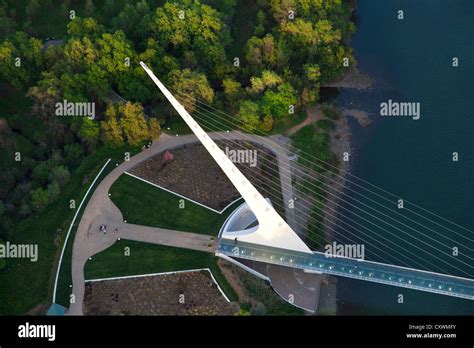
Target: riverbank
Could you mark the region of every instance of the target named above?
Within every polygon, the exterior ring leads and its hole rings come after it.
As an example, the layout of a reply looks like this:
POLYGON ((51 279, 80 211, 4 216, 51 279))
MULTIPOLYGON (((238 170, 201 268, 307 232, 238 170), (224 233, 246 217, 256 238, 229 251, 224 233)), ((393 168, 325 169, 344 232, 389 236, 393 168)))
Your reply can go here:
POLYGON ((373 87, 375 81, 371 77, 365 74, 360 72, 358 68, 354 66, 347 71, 342 77, 321 87, 344 88, 348 88, 360 90, 367 90, 373 87))

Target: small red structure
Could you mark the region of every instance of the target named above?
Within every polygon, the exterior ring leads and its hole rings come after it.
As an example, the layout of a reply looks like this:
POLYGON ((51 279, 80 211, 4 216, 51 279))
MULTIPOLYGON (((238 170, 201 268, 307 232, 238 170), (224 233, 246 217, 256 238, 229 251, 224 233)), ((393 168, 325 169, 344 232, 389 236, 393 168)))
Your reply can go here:
POLYGON ((162 168, 164 167, 169 163, 173 161, 174 157, 174 156, 170 151, 166 151, 163 156, 162 163, 162 168))

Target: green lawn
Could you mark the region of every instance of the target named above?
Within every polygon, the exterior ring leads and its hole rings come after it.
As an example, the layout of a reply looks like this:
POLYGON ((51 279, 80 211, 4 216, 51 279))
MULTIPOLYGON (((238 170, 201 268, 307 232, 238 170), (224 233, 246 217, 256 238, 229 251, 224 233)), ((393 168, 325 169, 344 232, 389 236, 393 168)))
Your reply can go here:
POLYGON ((125 219, 129 223, 203 234, 217 236, 220 228, 228 215, 238 206, 243 202, 237 201, 222 214, 219 214, 189 201, 185 200, 185 206, 183 209, 179 208, 181 198, 173 194, 146 183, 127 175, 122 175, 112 186, 110 190, 112 200, 121 211, 125 219))
POLYGON ((323 162, 330 162, 331 158, 329 134, 326 132, 320 132, 314 125, 310 124, 302 128, 292 136, 293 146, 301 151, 298 161, 300 163, 304 166, 318 172, 321 172, 325 166, 323 162), (320 161, 316 160, 315 158, 322 160, 320 161))
MULTIPOLYGON (((331 172, 327 171, 330 167, 321 161, 337 166, 337 160, 335 155, 331 153, 329 132, 331 127, 333 126, 332 121, 325 122, 315 125, 311 124, 302 128, 291 137, 293 141, 293 145, 296 149, 301 150, 298 161, 303 167, 309 168, 316 173, 323 173, 326 177, 331 176, 331 172), (318 162, 315 158, 322 160, 318 162)), ((314 180, 307 179, 296 185, 297 189, 314 199, 314 205, 310 214, 311 218, 310 222, 307 227, 307 235, 305 241, 309 247, 315 250, 320 250, 325 243, 324 228, 324 208, 326 204, 326 198, 325 187, 322 182, 323 178, 314 179, 314 180)))
POLYGON ((109 248, 95 256, 85 265, 85 279, 92 279, 144 274, 166 272, 202 268, 209 268, 216 279, 219 285, 231 301, 238 301, 237 295, 222 274, 216 263, 217 259, 212 253, 151 244, 126 240, 122 239, 109 248), (130 247, 130 256, 125 256, 125 247, 130 247))

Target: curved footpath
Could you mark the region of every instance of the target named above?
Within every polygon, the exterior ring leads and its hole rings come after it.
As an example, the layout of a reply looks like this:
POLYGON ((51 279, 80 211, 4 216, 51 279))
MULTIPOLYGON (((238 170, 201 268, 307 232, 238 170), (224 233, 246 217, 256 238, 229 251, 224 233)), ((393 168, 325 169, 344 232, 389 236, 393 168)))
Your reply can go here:
MULTIPOLYGON (((109 190, 112 185, 124 172, 128 171, 140 163, 166 150, 197 142, 197 138, 193 134, 180 136, 172 136, 163 133, 159 140, 149 148, 144 150, 127 161, 122 163, 103 179, 92 195, 84 211, 74 238, 72 257, 72 292, 75 296, 75 302, 70 305, 68 315, 82 315, 85 286, 84 267, 89 258, 114 244, 118 238, 211 252, 215 251, 215 241, 211 240, 211 236, 136 225, 124 223, 122 214, 108 196, 109 190), (99 232, 100 225, 107 225, 107 234, 99 232)), ((237 132, 217 132, 208 134, 214 140, 238 140, 254 142, 273 151, 277 157, 281 185, 284 202, 288 202, 292 197, 291 171, 287 152, 282 148, 288 139, 281 136, 263 137, 237 132)), ((294 209, 288 209, 288 204, 285 204, 285 212, 288 224, 296 229, 294 209)))

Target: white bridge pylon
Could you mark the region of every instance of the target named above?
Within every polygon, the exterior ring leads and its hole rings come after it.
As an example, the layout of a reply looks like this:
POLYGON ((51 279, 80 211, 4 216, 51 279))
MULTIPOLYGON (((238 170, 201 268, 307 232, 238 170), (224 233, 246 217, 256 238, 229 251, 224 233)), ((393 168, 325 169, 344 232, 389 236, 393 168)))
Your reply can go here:
MULTIPOLYGON (((146 63, 140 62, 141 66, 173 106, 199 140, 223 171, 238 191, 258 220, 259 224, 257 229, 252 229, 251 233, 238 235, 238 240, 245 242, 291 250, 308 253, 312 252, 280 215, 274 209, 271 205, 258 191, 208 135, 145 64, 146 63)), ((227 238, 224 234, 221 238, 227 238)))

